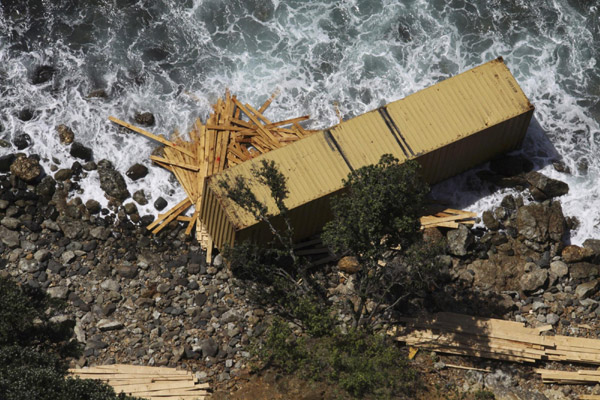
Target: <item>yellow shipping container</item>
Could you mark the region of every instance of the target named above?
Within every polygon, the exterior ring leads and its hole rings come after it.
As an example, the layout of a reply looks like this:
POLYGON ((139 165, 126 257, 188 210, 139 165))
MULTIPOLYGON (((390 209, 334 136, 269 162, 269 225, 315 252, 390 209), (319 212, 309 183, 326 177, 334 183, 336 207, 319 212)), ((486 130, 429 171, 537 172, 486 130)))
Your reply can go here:
MULTIPOLYGON (((217 248, 242 240, 266 241, 270 236, 269 229, 229 199, 218 183, 222 180, 232 182, 237 175, 251 180, 251 170, 263 160, 274 161, 288 180, 289 198, 287 203, 297 239, 316 233, 330 217, 329 198, 342 190, 342 181, 351 171, 378 162, 382 154, 390 153, 400 160, 415 159, 421 164, 424 177, 430 183, 436 183, 501 154, 519 147, 524 137, 534 109, 501 58, 498 58, 395 102, 342 123, 282 148, 263 155, 210 177, 205 192, 200 216, 217 248)), ((253 183, 251 187, 258 199, 266 203, 271 211, 276 208, 265 187, 253 183)))

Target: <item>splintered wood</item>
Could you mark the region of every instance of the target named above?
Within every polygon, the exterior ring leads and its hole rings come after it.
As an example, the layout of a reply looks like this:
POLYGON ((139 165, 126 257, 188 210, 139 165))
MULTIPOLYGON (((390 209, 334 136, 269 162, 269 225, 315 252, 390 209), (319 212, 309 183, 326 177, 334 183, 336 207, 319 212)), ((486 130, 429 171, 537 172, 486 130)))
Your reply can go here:
POLYGON ((122 392, 126 394, 151 400, 202 400, 208 397, 209 384, 205 383, 201 385, 192 373, 165 367, 151 367, 131 365, 116 364, 77 369, 69 369, 70 374, 83 379, 98 379, 113 387, 117 394, 122 392))
POLYGON ((474 225, 474 218, 478 215, 475 213, 461 210, 449 209, 444 209, 443 211, 437 212, 431 215, 427 215, 420 218, 421 225, 422 229, 428 228, 439 227, 451 228, 455 229, 458 228, 459 224, 474 225))
MULTIPOLYGON (((429 349, 441 353, 455 354, 517 362, 534 363, 540 361, 555 361, 585 364, 600 365, 600 340, 557 335, 540 335, 552 327, 548 325, 537 328, 528 328, 522 323, 489 318, 481 318, 452 313, 439 313, 434 315, 421 318, 405 318, 401 320, 406 325, 388 331, 388 334, 412 347, 429 349)), ((579 383, 600 382, 600 371, 578 371, 572 372, 548 370, 537 370, 542 376, 544 382, 571 383, 579 383)))
POLYGON ((258 110, 249 104, 244 104, 227 91, 224 99, 219 99, 213 106, 213 111, 204 125, 198 118, 189 133, 189 141, 184 140, 176 133, 172 141, 146 131, 111 116, 109 120, 158 142, 164 145, 162 156, 154 155, 150 157, 152 161, 173 173, 186 192, 187 198, 163 214, 159 214, 156 220, 146 228, 157 234, 173 220, 188 222, 186 234, 190 234, 196 223, 197 238, 204 247, 212 248, 212 242, 199 218, 202 196, 205 189, 206 178, 225 169, 298 140, 312 133, 302 128, 299 122, 309 119, 308 115, 276 122, 269 121, 263 114, 279 92, 274 93, 258 110), (194 207, 193 217, 180 216, 190 208, 194 207))

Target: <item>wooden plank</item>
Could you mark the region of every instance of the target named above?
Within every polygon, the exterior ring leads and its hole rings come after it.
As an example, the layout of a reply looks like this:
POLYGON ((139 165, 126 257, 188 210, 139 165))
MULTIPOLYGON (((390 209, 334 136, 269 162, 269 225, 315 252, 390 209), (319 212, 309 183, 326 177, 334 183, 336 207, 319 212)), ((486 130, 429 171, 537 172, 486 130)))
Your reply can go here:
POLYGON ((174 375, 186 375, 190 376, 193 374, 191 372, 168 367, 145 366, 143 365, 119 364, 108 364, 104 365, 101 365, 85 368, 75 370, 78 371, 92 371, 94 370, 103 371, 107 370, 131 373, 158 373, 174 375))
POLYGON ((263 121, 264 121, 264 123, 268 125, 273 123, 273 122, 266 118, 261 112, 257 110, 249 104, 247 102, 245 105, 247 108, 249 110, 259 119, 263 121))
POLYGON ((185 201, 184 205, 179 208, 169 216, 157 227, 152 230, 152 233, 156 234, 166 226, 172 221, 180 214, 186 210, 191 206, 191 202, 188 197, 185 201))
POLYGON ((179 203, 164 214, 158 214, 157 219, 147 226, 147 229, 150 230, 159 224, 165 219, 167 218, 174 213, 180 208, 184 206, 186 202, 190 202, 189 201, 188 197, 179 203))
POLYGON ((269 106, 275 98, 279 95, 280 91, 279 89, 276 89, 271 95, 259 109, 258 111, 261 113, 265 113, 264 112, 269 106))
POLYGON ((165 145, 184 153, 190 155, 188 156, 194 157, 194 154, 185 149, 181 148, 174 143, 160 136, 156 135, 123 121, 109 115, 108 119, 113 122, 143 135, 151 139, 159 142, 165 145))
POLYGON ((445 363, 445 366, 449 368, 460 369, 466 370, 470 370, 482 372, 486 372, 488 373, 493 372, 489 369, 478 368, 472 367, 464 366, 453 364, 449 364, 445 363))
POLYGON ((420 218, 421 224, 423 225, 433 223, 447 222, 470 218, 472 217, 466 217, 462 215, 454 215, 452 216, 444 217, 424 216, 420 218))
POLYGON ((179 162, 175 161, 162 157, 150 155, 150 159, 153 161, 163 164, 174 166, 181 168, 187 169, 193 171, 198 171, 200 166, 179 162))
POLYGON ((236 97, 233 97, 232 101, 233 100, 237 107, 241 109, 250 119, 255 124, 257 125, 257 130, 265 136, 269 140, 275 142, 277 141, 269 131, 263 125, 254 114, 238 101, 236 97))

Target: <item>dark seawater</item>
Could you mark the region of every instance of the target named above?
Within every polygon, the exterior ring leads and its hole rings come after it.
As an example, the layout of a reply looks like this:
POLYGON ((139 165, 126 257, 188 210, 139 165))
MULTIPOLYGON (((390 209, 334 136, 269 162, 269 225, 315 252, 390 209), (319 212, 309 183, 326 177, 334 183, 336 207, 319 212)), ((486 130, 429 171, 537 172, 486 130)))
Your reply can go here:
MULTIPOLYGON (((109 114, 125 119, 138 111, 152 111, 157 118, 156 134, 187 130, 194 118, 208 116, 210 105, 228 88, 246 102, 260 104, 278 87, 282 92, 267 113, 275 119, 310 114, 313 119, 308 128, 323 128, 336 122, 335 101, 346 119, 399 98, 501 55, 536 108, 535 118, 522 151, 546 174, 569 182, 571 193, 562 199, 566 215, 577 215, 583 224, 572 239, 576 244, 588 237, 600 237, 600 163, 598 152, 600 145, 600 78, 598 60, 600 49, 600 12, 595 2, 579 0, 488 0, 464 1, 444 0, 262 1, 165 0, 161 1, 90 0, 0 1, 0 139, 10 141, 24 132, 31 136, 35 145, 25 151, 39 154, 47 168, 53 161, 63 168, 71 165, 69 151, 59 144, 53 127, 61 123, 73 127, 77 139, 94 148, 95 159, 108 158, 123 172, 135 162, 147 163, 153 144, 138 135, 120 133, 106 120, 109 114), (56 71, 48 83, 32 85, 33 72, 41 65, 51 65, 56 71), (554 171, 550 163, 561 158, 573 173, 567 176, 554 171), (108 99, 86 98, 94 89, 106 89, 108 99), (22 117, 24 108, 33 112, 30 119, 22 117)), ((505 192, 491 194, 476 187, 472 172, 444 183, 435 189, 436 196, 472 210, 482 210, 496 203, 505 192)), ((165 171, 153 167, 146 180, 131 184, 132 191, 142 187, 154 198, 165 194, 171 203, 185 196, 165 171)), ((95 173, 84 180, 82 198, 103 199, 95 173)), ((0 148, 0 156, 16 149, 0 148)))

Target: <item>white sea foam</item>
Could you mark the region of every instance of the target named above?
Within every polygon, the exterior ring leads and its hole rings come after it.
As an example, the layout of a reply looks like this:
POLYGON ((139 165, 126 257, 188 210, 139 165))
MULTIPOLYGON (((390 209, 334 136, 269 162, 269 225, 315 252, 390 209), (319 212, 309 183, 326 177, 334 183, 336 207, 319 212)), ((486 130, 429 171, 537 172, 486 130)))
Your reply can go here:
MULTIPOLYGON (((265 0, 231 1, 201 0, 130 3, 102 1, 86 9, 69 0, 29 6, 0 5, 0 74, 1 138, 10 141, 23 131, 32 137, 35 145, 25 151, 41 155, 46 172, 54 162, 62 169, 73 163, 67 148, 59 144, 53 127, 61 123, 72 127, 79 141, 93 149, 96 161, 107 157, 123 174, 136 161, 150 167, 149 176, 137 182, 127 181, 131 192, 144 188, 151 204, 139 208, 142 213, 156 213, 151 203, 161 195, 174 206, 185 194, 167 172, 149 163, 148 157, 155 144, 137 134, 121 132, 106 119, 110 114, 129 121, 136 111, 152 111, 158 124, 150 130, 156 133, 186 132, 195 118, 208 116, 211 104, 228 88, 246 102, 259 105, 278 87, 282 92, 267 112, 273 120, 308 114, 313 118, 307 127, 323 128, 337 123, 334 101, 347 119, 404 96, 501 55, 537 109, 521 153, 532 159, 541 172, 569 183, 571 191, 561 199, 565 214, 579 217, 582 226, 573 234, 573 243, 600 236, 600 190, 595 183, 599 175, 600 113, 597 103, 599 91, 597 8, 563 0, 543 0, 533 3, 518 1, 411 0, 403 3, 391 0, 358 0, 307 2, 296 0, 265 0), (36 65, 51 64, 59 71, 51 83, 33 86, 28 79, 36 65), (85 95, 95 88, 106 88, 109 99, 88 99, 85 95), (573 174, 556 173, 550 162, 561 158, 573 174), (24 122, 15 117, 23 107, 36 111, 34 119, 24 122), (577 170, 583 159, 587 161, 588 172, 577 170)), ((437 186, 434 194, 458 206, 480 211, 497 204, 506 191, 489 193, 472 171, 437 186)), ((82 181, 82 199, 94 198, 106 205, 95 171, 82 181)), ((16 150, 0 148, 0 155, 16 150)))

